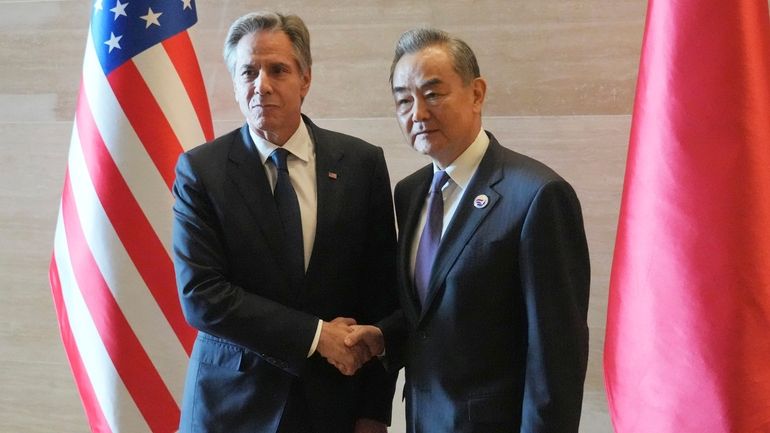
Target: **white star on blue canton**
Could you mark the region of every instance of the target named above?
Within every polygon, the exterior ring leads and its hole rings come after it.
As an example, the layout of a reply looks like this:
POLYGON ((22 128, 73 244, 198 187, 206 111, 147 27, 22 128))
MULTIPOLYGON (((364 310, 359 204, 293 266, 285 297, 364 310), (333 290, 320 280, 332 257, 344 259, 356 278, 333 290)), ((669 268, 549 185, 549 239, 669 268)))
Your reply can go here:
POLYGON ((118 16, 124 16, 128 17, 125 11, 126 8, 129 3, 122 4, 119 0, 117 0, 116 6, 113 8, 109 10, 114 13, 114 20, 117 20, 118 16))
POLYGON ((191 2, 191 0, 181 0, 183 4, 183 10, 188 9, 192 9, 191 2))
POLYGON ((110 39, 104 42, 105 44, 109 46, 109 48, 108 52, 111 53, 113 49, 118 48, 116 49, 121 49, 121 47, 119 43, 120 39, 124 36, 121 35, 116 37, 113 32, 110 32, 110 39))
POLYGON ((164 13, 162 12, 155 13, 151 8, 148 8, 148 14, 140 17, 146 21, 146 28, 149 28, 151 24, 152 25, 156 25, 160 27, 160 22, 159 24, 158 18, 164 13))

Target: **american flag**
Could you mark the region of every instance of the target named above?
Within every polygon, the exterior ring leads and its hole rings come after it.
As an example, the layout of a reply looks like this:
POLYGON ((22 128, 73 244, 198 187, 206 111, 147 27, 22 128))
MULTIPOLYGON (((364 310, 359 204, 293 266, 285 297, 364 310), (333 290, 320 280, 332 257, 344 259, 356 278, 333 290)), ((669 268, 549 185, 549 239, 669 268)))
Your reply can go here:
POLYGON ((194 0, 97 0, 93 6, 83 65, 83 69, 49 275, 62 338, 92 432, 175 432, 178 426, 184 374, 196 332, 185 323, 178 301, 171 256, 171 189, 178 154, 213 137, 213 127, 202 76, 187 29, 198 21, 194 0))

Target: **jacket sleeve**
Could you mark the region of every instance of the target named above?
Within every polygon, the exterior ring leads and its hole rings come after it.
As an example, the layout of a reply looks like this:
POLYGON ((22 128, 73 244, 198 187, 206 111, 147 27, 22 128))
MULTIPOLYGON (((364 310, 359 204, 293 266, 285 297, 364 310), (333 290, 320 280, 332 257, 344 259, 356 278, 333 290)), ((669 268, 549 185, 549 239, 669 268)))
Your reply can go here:
MULTIPOLYGON (((383 318, 393 313, 397 306, 395 265, 396 243, 395 226, 389 176, 382 150, 378 148, 367 215, 369 223, 368 227, 364 279, 363 283, 369 293, 363 300, 361 322, 365 324, 374 324, 383 318)), ((365 365, 358 373, 361 381, 362 397, 358 409, 358 418, 370 418, 390 425, 392 406, 392 401, 398 372, 387 372, 377 357, 365 365)))
MULTIPOLYGON (((381 361, 388 371, 397 372, 406 365, 406 348, 408 340, 408 323, 406 317, 402 308, 399 308, 390 315, 382 319, 377 323, 377 327, 382 331, 385 341, 386 355, 381 361)), ((396 185, 394 192, 394 198, 396 215, 400 225, 405 218, 406 196, 402 184, 400 183, 396 185)), ((399 229, 404 228, 399 225, 399 229)))
POLYGON ((547 182, 536 194, 524 221, 520 249, 520 267, 527 322, 527 344, 524 395, 521 432, 553 432, 566 433, 578 431, 588 353, 587 313, 590 275, 588 252, 579 202, 571 186, 563 180, 547 182))
POLYGON ((318 318, 249 292, 230 281, 223 229, 219 220, 207 185, 202 174, 206 169, 195 165, 193 159, 187 154, 182 154, 178 160, 173 191, 175 202, 173 209, 173 242, 174 264, 181 305, 186 319, 193 327, 250 349, 285 371, 297 375, 304 364, 318 324, 318 318))

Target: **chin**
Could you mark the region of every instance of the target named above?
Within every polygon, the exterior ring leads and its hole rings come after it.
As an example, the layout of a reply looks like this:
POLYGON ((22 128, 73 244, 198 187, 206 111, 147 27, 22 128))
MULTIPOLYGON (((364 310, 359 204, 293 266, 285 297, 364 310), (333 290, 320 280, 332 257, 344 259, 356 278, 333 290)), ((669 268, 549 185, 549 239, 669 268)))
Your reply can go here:
POLYGON ((252 116, 252 120, 251 124, 255 126, 258 129, 263 130, 270 129, 270 127, 272 123, 267 119, 266 119, 262 116, 252 116))
POLYGON ((424 140, 420 139, 412 144, 413 149, 422 154, 430 156, 438 149, 442 147, 440 143, 434 143, 424 140))
POLYGON ((430 150, 430 146, 423 143, 418 144, 412 143, 412 148, 417 152, 424 155, 429 155, 430 150))

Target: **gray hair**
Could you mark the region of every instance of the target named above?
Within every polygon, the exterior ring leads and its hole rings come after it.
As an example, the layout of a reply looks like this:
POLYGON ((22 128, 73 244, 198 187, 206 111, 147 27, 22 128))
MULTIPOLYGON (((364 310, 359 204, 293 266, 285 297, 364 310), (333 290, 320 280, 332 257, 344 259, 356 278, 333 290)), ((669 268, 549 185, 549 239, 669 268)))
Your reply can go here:
POLYGON ((236 58, 235 51, 239 42, 244 36, 261 31, 281 31, 287 35, 292 44, 295 58, 303 74, 310 70, 312 63, 309 32, 302 19, 296 15, 283 15, 279 13, 262 11, 249 13, 237 19, 230 27, 225 41, 223 53, 226 65, 232 76, 235 76, 236 58))
POLYGON ((390 71, 389 81, 392 87, 395 68, 397 63, 404 55, 415 53, 432 46, 442 46, 446 48, 453 60, 455 70, 466 85, 470 84, 474 79, 480 77, 480 71, 476 57, 468 44, 444 31, 433 28, 418 28, 403 33, 396 44, 395 52, 390 71))

